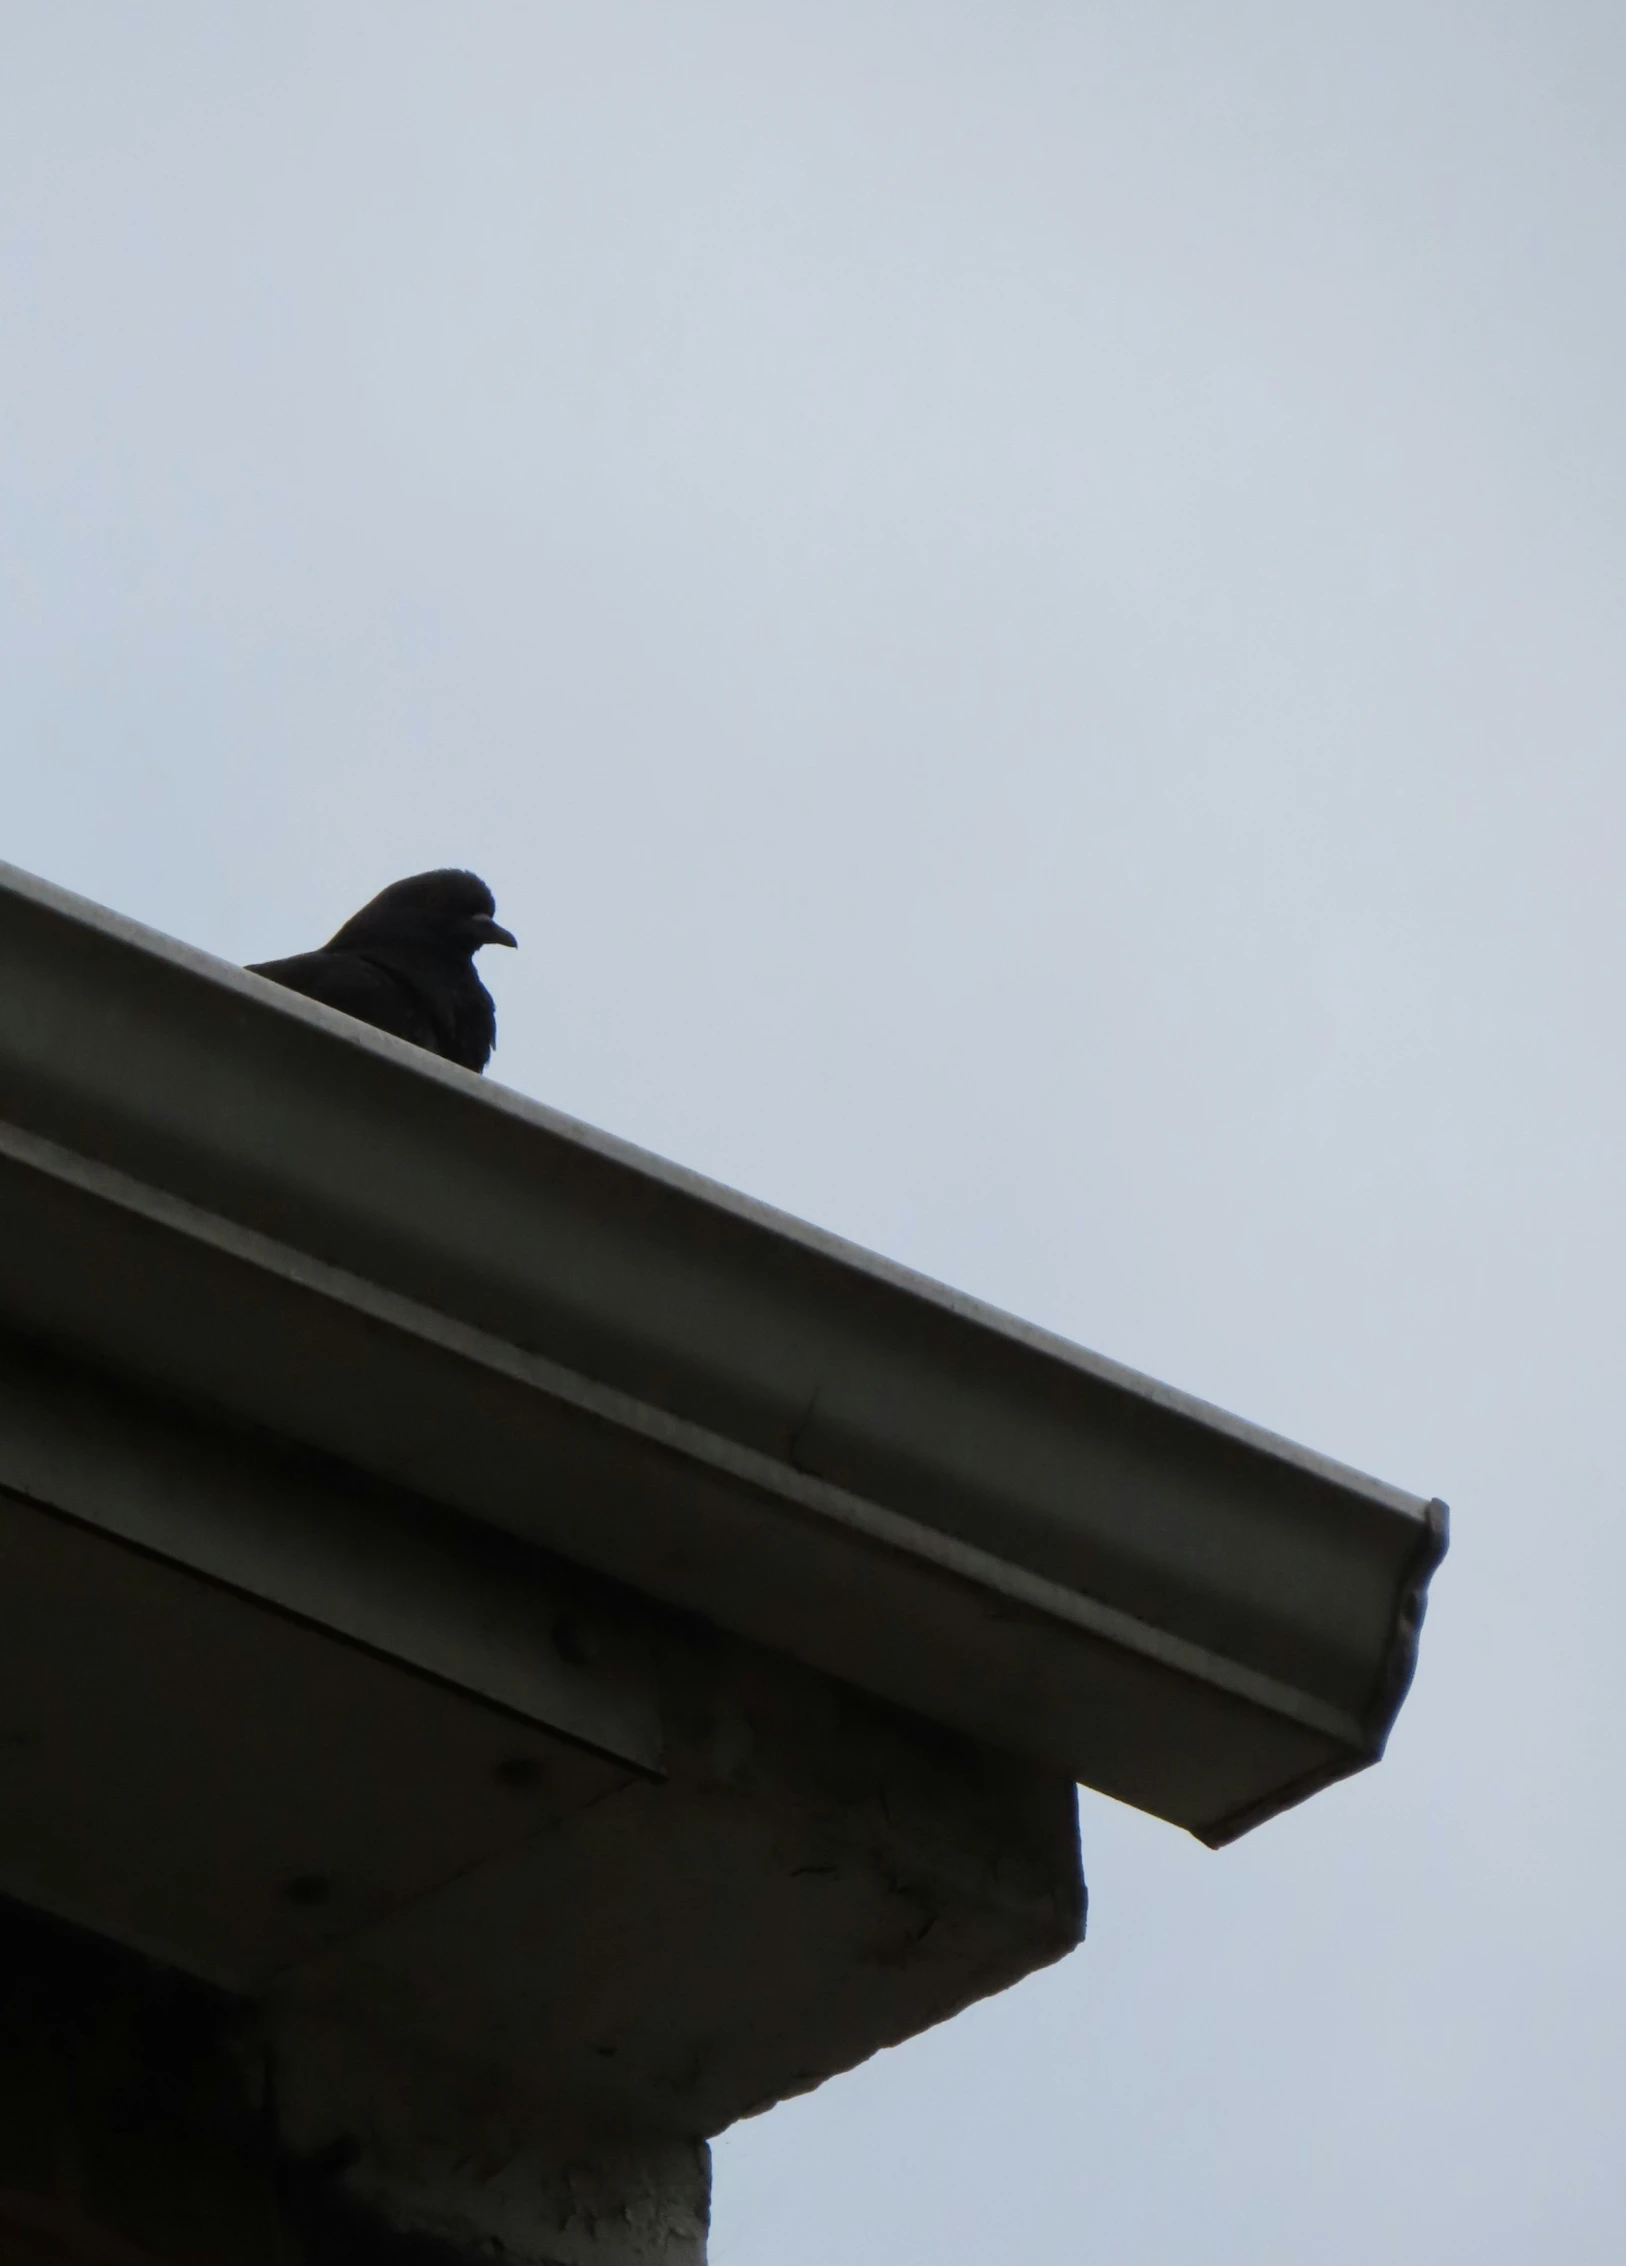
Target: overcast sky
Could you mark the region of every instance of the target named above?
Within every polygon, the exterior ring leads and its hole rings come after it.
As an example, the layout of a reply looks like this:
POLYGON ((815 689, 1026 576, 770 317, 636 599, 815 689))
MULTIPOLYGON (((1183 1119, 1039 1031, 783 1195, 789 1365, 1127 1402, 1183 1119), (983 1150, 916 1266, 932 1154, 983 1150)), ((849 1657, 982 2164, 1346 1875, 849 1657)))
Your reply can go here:
POLYGON ((234 960, 308 948, 389 878, 449 861, 486 873, 524 949, 498 966, 501 1080, 1454 1508, 1415 1688, 1383 1765, 1219 1854, 1092 1795, 1081 1797, 1091 1939, 1064 1965, 720 2142, 716 2266, 975 2266, 1087 2256, 1097 2266, 1615 2266, 1625 2065, 1622 1045, 1626 518, 1626 12, 1564 0, 1169 5, 1167 0, 822 0, 105 6, 7 0, 0 81, 0 855, 234 960))

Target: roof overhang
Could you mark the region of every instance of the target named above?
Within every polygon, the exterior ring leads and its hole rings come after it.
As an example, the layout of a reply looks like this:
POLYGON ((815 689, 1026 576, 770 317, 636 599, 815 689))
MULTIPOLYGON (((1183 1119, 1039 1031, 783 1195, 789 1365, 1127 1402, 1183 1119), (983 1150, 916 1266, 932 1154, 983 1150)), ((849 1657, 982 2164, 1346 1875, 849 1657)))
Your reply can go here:
POLYGON ((1218 1844, 1379 1755, 1412 1673, 1427 1581, 1445 1549, 1445 1508, 1352 1472, 12 869, 0 867, 0 1324, 315 1448, 980 1739, 1024 1753, 1218 1844))

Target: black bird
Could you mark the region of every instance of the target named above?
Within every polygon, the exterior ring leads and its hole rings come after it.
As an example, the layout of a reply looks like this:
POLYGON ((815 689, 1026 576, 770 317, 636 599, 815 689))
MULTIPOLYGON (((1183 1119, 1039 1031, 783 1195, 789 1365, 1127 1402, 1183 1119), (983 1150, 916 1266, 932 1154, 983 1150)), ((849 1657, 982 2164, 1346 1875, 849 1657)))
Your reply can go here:
POLYGON ((516 945, 514 936, 495 921, 493 892, 473 873, 449 868, 404 879, 387 887, 344 924, 323 949, 249 967, 249 971, 479 1072, 484 1069, 495 1043, 495 1005, 474 971, 473 956, 484 944, 516 945))

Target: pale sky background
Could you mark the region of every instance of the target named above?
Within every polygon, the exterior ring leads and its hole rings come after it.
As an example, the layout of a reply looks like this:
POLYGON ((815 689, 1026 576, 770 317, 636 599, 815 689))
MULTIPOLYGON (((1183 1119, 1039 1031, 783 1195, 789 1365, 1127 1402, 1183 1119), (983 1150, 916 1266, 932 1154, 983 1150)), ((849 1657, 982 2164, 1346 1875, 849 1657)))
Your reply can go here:
POLYGON ((1626 11, 1559 0, 1171 5, 1167 0, 358 4, 4 0, 0 44, 0 855, 234 960, 308 948, 389 878, 449 861, 485 872, 524 949, 497 964, 501 1080, 1393 1481, 1452 1501, 1455 1538, 1388 1760, 1223 1853, 1085 1794, 1091 1940, 1064 1966, 725 2138, 717 2149, 716 2266, 986 2266, 1077 2257, 1098 2266, 1615 2266, 1620 2250, 1626 1971, 1622 854, 1626 809, 1626 11))

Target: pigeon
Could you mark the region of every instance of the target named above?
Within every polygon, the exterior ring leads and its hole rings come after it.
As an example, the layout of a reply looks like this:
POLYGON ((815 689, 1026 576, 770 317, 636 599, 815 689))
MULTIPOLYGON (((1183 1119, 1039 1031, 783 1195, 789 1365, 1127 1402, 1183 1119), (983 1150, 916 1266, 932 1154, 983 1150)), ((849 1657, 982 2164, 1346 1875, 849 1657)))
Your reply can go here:
POLYGON ((396 881, 367 903, 319 950, 250 966, 248 971, 478 1072, 484 1069, 496 1041, 495 1005, 474 971, 473 955, 487 943, 514 947, 517 939, 495 921, 493 892, 475 874, 449 868, 396 881))

